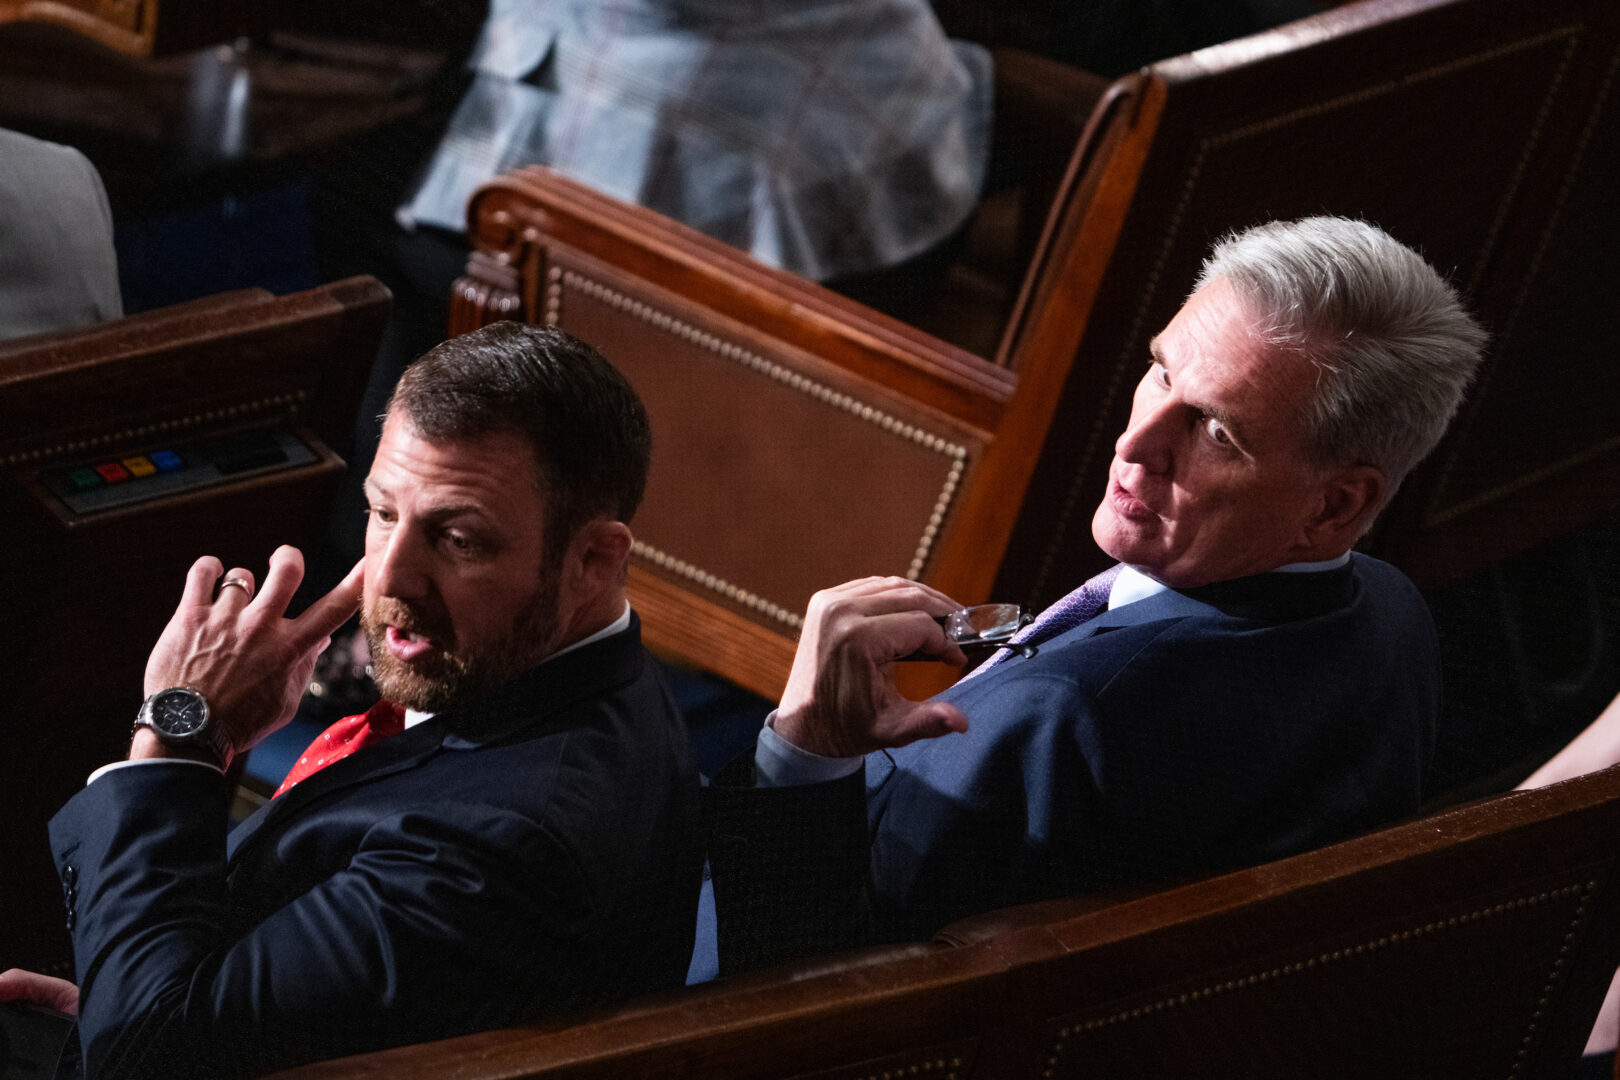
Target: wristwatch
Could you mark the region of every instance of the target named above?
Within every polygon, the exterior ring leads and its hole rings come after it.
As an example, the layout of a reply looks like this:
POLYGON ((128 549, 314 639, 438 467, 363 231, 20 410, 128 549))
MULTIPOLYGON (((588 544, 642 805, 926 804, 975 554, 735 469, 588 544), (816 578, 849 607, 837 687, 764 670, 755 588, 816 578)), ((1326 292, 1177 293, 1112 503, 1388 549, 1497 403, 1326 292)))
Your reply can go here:
POLYGON ((188 685, 159 690, 145 700, 135 722, 135 728, 150 727, 165 744, 179 748, 190 748, 210 754, 222 768, 229 764, 234 752, 229 738, 213 717, 206 700, 200 692, 188 685))

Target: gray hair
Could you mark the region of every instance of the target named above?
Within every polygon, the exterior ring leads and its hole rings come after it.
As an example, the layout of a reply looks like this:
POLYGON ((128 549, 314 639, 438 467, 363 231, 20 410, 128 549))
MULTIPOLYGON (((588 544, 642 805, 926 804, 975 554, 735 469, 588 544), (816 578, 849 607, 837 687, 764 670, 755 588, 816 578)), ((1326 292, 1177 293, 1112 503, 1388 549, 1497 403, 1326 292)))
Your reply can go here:
POLYGON ((1480 362, 1488 335, 1464 308, 1456 292, 1420 255, 1367 222, 1338 217, 1311 217, 1292 222, 1270 222, 1221 239, 1204 262, 1198 289, 1221 277, 1227 279, 1263 324, 1266 343, 1304 355, 1324 372, 1305 423, 1307 446, 1317 465, 1369 464, 1381 469, 1389 482, 1386 501, 1405 476, 1439 442, 1480 362))

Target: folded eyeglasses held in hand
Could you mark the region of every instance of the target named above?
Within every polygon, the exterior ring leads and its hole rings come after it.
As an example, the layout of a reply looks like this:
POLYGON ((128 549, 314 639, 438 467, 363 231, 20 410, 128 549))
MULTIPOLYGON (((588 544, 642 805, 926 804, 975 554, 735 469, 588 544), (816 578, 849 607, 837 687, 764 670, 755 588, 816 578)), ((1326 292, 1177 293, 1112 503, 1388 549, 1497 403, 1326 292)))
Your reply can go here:
MULTIPOLYGON (((1034 645, 1010 645, 1010 640, 1021 628, 1033 621, 1034 615, 1016 604, 993 604, 971 605, 933 619, 944 629, 947 639, 965 651, 1010 648, 1027 657, 1035 656, 1037 649, 1034 645)), ((923 652, 916 652, 899 658, 904 661, 939 659, 923 652)))

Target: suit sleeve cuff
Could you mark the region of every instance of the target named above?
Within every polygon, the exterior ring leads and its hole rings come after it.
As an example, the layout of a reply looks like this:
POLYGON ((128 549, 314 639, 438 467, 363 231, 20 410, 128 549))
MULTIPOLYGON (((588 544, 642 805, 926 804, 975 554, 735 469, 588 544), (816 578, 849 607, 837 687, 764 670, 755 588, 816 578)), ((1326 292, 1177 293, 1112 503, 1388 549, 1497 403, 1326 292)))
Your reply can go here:
POLYGON ((822 783, 844 778, 859 770, 863 761, 862 757, 831 757, 804 750, 774 731, 775 709, 766 719, 756 744, 755 765, 755 784, 760 787, 782 787, 822 783))
POLYGON ((207 768, 223 776, 223 770, 212 764, 185 758, 174 757, 170 758, 152 758, 114 762, 103 766, 93 771, 86 780, 86 787, 108 773, 125 767, 146 766, 179 763, 207 768))

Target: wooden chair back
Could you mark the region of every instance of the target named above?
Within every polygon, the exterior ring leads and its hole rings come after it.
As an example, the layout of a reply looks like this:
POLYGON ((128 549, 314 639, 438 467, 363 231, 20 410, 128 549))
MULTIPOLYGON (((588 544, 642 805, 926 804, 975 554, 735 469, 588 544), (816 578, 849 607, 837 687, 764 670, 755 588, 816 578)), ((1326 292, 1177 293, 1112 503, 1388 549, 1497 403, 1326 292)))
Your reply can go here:
POLYGON ((0 22, 34 22, 59 26, 113 50, 140 57, 170 54, 226 41, 269 29, 287 5, 259 0, 222 4, 206 0, 140 0, 133 2, 98 0, 0 0, 0 22))
POLYGON ((1620 767, 1546 790, 1536 800, 1509 793, 1307 854, 1069 918, 1060 915, 1063 902, 1034 909, 1050 921, 1015 931, 997 914, 956 925, 947 934, 963 944, 993 940, 1016 972, 1000 1075, 1030 1077, 1244 1076, 1249 1077, 1564 1077, 1580 1053, 1620 956, 1620 881, 1611 830, 1620 820, 1620 767))
MULTIPOLYGON (((868 573, 913 576, 971 604, 993 598, 1040 608, 1106 563, 1088 528, 1149 342, 1186 297, 1210 242, 1226 231, 1270 218, 1332 212, 1374 219, 1454 275, 1498 338, 1499 348, 1452 439, 1402 494, 1369 547, 1423 572, 1425 544, 1455 551, 1464 536, 1473 559, 1501 557, 1510 538, 1477 536, 1476 523, 1492 515, 1514 521, 1518 544, 1620 497, 1586 481, 1620 452, 1620 428, 1604 397, 1539 378, 1539 340, 1588 341, 1613 255, 1581 231, 1581 215, 1615 212, 1602 198, 1615 125, 1605 126, 1620 10, 1602 0, 1361 0, 1276 30, 1159 63, 1111 85, 1088 116, 997 344, 980 356, 788 274, 778 273, 658 215, 593 193, 534 167, 482 188, 468 208, 475 262, 453 300, 452 333, 504 316, 558 324, 595 343, 630 375, 650 406, 657 449, 631 586, 652 643, 771 697, 784 683, 800 614, 813 590, 868 573), (1579 497, 1532 525, 1518 519, 1553 476, 1579 497), (1502 436, 1533 403, 1537 443, 1519 455, 1502 436), (1575 298, 1557 291, 1588 270, 1574 256, 1590 257, 1594 279, 1575 298), (1533 471, 1504 477, 1516 459, 1533 471)), ((909 689, 936 689, 949 675, 912 666, 909 689)))
POLYGON ((0 342, 0 521, 5 521, 6 559, 0 567, 0 654, 7 661, 6 700, 0 707, 0 757, 8 772, 0 790, 0 864, 7 868, 0 887, 0 954, 8 963, 49 962, 66 944, 43 825, 96 767, 123 757, 140 697, 146 658, 176 604, 189 566, 204 553, 260 571, 275 546, 290 542, 309 552, 319 541, 343 462, 334 448, 346 448, 389 305, 389 293, 373 278, 354 278, 284 297, 248 289, 83 328, 0 342))
POLYGON ((1600 384, 1599 299, 1620 284, 1613 247, 1615 200, 1607 196, 1620 176, 1614 86, 1620 55, 1620 8, 1591 0, 1525 5, 1509 0, 1365 0, 1272 31, 1152 65, 1114 152, 1077 171, 1051 220, 1044 253, 1026 279, 1025 302, 1003 342, 1003 355, 1021 377, 1073 358, 1060 393, 1029 425, 1050 421, 996 584, 997 594, 1041 607, 1107 561, 1090 540, 1089 524, 1149 341, 1183 303, 1212 240, 1253 223, 1323 213, 1365 217, 1415 247, 1456 284, 1494 337, 1483 373, 1445 443, 1399 495, 1365 548, 1398 563, 1424 585, 1460 576, 1568 529, 1620 501, 1620 411, 1581 387, 1600 384))
POLYGON ((1051 1077, 1387 1077, 1432 1080, 1567 1076, 1620 958, 1620 848, 1620 767, 1536 791, 1507 794, 1288 859, 1108 906, 1083 896, 989 913, 946 928, 931 945, 895 946, 742 977, 629 1004, 604 1014, 464 1037, 305 1066, 279 1075, 279 1080, 345 1080, 358 1077, 548 1080, 619 1077, 767 1080, 920 1076, 936 1080, 1036 1080, 1051 1077))

